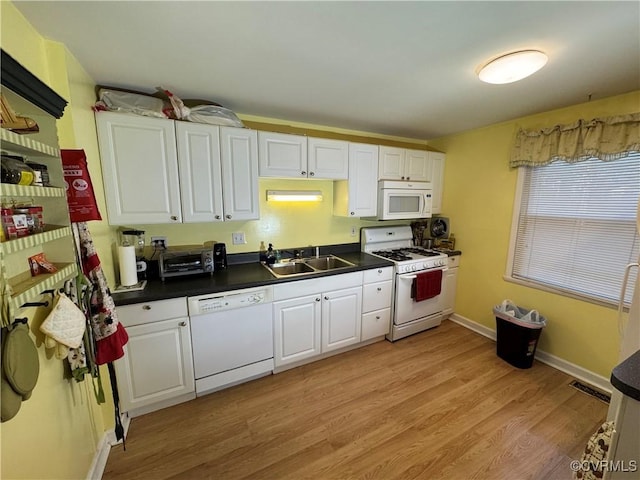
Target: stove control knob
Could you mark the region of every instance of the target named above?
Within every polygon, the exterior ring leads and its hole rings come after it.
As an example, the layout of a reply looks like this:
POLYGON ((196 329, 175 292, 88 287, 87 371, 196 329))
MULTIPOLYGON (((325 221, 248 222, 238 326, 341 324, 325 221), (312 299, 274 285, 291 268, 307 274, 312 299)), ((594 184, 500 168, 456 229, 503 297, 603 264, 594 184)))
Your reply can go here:
POLYGON ((416 271, 416 266, 414 263, 412 266, 411 264, 411 269, 412 271, 416 271))

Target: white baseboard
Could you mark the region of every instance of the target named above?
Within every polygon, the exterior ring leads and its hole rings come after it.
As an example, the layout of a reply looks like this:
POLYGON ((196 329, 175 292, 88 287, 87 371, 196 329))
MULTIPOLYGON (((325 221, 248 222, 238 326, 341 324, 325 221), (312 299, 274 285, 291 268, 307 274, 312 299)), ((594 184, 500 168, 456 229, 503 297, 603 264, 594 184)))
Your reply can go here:
MULTIPOLYGON (((611 394, 612 386, 609 379, 588 370, 582 367, 539 349, 536 349, 535 359, 565 373, 604 392, 611 394)), ((496 331, 493 329, 480 324, 458 314, 455 313, 448 318, 454 322, 486 337, 496 342, 496 331)))
MULTIPOLYGON (((91 465, 87 475, 86 480, 99 480, 102 478, 107 462, 111 447, 122 442, 122 440, 117 440, 114 428, 105 432, 99 443, 91 465)), ((124 437, 126 438, 130 422, 130 419, 126 412, 121 414, 121 420, 124 430, 124 437)))

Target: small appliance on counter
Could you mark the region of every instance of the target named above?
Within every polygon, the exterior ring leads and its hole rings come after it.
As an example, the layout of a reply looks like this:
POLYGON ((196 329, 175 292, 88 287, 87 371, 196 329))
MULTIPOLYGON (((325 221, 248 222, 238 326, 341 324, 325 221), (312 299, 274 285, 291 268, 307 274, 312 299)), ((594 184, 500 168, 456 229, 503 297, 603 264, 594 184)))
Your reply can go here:
POLYGON ((214 265, 214 270, 219 271, 227 268, 227 262, 226 243, 216 243, 213 245, 214 265))
MULTIPOLYGON (((210 247, 206 247, 195 250, 175 251, 166 251, 160 254, 158 265, 160 279, 163 281, 168 278, 204 274, 208 274, 212 275, 214 271, 214 249, 210 247)), ((226 266, 226 252, 223 258, 226 266)))

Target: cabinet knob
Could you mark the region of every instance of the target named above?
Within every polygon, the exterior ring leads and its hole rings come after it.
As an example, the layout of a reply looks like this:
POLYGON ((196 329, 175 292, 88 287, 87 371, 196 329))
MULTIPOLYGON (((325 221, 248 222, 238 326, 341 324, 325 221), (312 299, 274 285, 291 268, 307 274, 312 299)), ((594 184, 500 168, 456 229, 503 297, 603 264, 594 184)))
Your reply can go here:
POLYGON ((169 218, 173 221, 177 221, 178 219, 178 217, 174 215, 173 215, 169 218))
POLYGON ((144 310, 151 310, 151 306, 149 305, 143 305, 142 308, 144 310))
POLYGON ((302 171, 301 174, 301 175, 306 176, 306 171, 302 171))
POLYGON ((378 269, 378 273, 381 274, 382 273, 382 269, 378 269))
POLYGON ((379 291, 382 291, 382 288, 380 287, 378 287, 377 290, 377 291, 381 292, 379 291))
POLYGON ((405 177, 403 176, 400 178, 403 180, 405 180, 405 177))
POLYGON ((324 297, 325 300, 329 300, 329 297, 327 296, 324 297))
POLYGON ((225 218, 230 219, 233 217, 230 215, 226 215, 225 218))
POLYGON ((376 319, 379 320, 382 318, 378 315, 376 315, 376 319))
POLYGON ((315 300, 316 302, 320 302, 321 300, 320 296, 319 298, 318 296, 315 300))
POLYGON ((407 175, 406 180, 410 180, 410 177, 408 176, 407 175))
POLYGON ((215 219, 219 219, 222 217, 219 215, 215 215, 215 219))
POLYGON ((314 176, 315 175, 314 172, 309 172, 309 176, 314 176))
POLYGON ((179 324, 179 326, 183 327, 187 326, 187 322, 185 321, 181 321, 179 324))
POLYGON ((351 213, 350 211, 350 215, 353 216, 355 215, 355 212, 352 211, 351 213))

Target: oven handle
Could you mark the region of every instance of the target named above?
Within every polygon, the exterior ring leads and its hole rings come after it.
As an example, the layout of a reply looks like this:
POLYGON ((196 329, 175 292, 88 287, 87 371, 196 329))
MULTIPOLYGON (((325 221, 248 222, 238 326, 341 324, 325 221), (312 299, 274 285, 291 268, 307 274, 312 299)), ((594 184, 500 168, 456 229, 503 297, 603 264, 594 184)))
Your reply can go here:
MULTIPOLYGON (((397 276, 401 279, 411 280, 417 278, 417 275, 410 275, 404 274, 400 274, 397 276)), ((427 270, 429 271, 442 270, 443 273, 447 271, 449 267, 445 267, 443 268, 427 270)))

